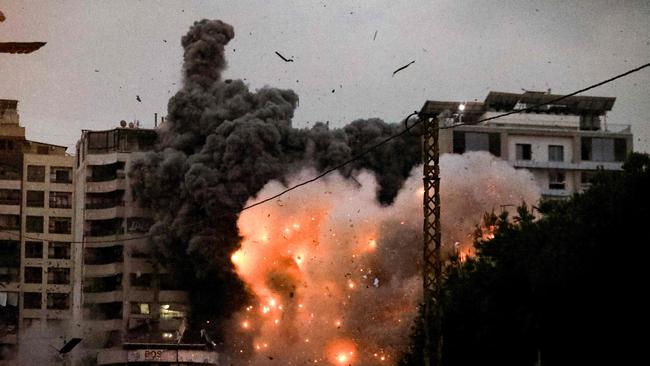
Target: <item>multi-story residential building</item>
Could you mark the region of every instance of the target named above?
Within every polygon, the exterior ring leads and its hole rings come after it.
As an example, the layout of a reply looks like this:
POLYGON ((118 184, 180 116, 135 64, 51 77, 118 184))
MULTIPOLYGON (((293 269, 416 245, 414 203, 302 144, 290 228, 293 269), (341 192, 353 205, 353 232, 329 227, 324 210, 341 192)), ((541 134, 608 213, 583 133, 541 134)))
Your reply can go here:
POLYGON ((78 144, 75 177, 76 212, 75 233, 83 242, 83 258, 77 259, 83 263, 81 276, 82 282, 76 289, 82 301, 76 321, 83 325, 84 347, 89 358, 96 358, 98 365, 118 365, 133 362, 163 364, 217 364, 217 353, 205 350, 205 345, 178 345, 182 339, 188 302, 187 293, 176 288, 164 269, 153 264, 146 234, 153 222, 150 213, 137 205, 132 193, 126 172, 135 152, 151 149, 157 138, 156 131, 122 123, 122 127, 104 131, 84 131, 78 144))
POLYGON ((632 150, 633 139, 629 125, 615 125, 607 122, 607 112, 613 108, 615 97, 574 96, 532 110, 482 122, 478 121, 507 112, 549 102, 562 96, 548 93, 527 91, 523 93, 490 92, 484 102, 452 102, 426 101, 421 113, 430 116, 436 115, 442 117, 442 125, 450 126, 459 124, 455 127, 440 130, 440 153, 463 153, 469 151, 487 151, 507 161, 516 168, 524 168, 530 170, 545 197, 566 197, 587 187, 597 169, 620 170, 626 157, 632 150))
POLYGON ((73 271, 79 267, 73 260, 76 249, 72 230, 74 193, 73 176, 74 157, 66 154, 66 147, 26 140, 24 127, 20 126, 17 108, 18 102, 14 100, 0 100, 0 349, 0 362, 12 363, 16 347, 27 329, 42 330, 46 327, 62 328, 72 317, 72 295, 73 271))

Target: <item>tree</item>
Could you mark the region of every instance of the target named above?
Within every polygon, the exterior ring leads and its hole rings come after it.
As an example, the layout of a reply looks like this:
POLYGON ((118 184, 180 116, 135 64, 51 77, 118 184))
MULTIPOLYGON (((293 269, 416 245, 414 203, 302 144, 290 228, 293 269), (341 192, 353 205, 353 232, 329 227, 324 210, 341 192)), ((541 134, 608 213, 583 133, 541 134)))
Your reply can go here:
MULTIPOLYGON (((443 309, 444 365, 528 365, 589 364, 620 363, 645 347, 638 346, 647 318, 643 294, 648 237, 646 227, 650 222, 650 156, 634 153, 627 159, 622 172, 600 172, 588 190, 565 201, 544 201, 539 208, 541 218, 534 220, 531 209, 522 205, 511 220, 508 214, 486 214, 483 227, 492 227, 494 238, 488 239, 478 231, 475 243, 477 254, 475 258, 448 266, 446 274, 443 309)), ((413 335, 413 347, 402 361, 401 365, 421 365, 421 318, 413 335)))

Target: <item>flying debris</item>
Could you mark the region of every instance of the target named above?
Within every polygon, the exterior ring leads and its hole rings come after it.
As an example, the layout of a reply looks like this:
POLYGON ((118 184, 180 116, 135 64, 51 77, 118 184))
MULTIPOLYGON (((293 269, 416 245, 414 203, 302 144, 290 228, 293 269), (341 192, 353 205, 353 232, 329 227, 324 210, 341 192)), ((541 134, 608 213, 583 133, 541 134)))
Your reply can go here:
POLYGON ((292 59, 288 59, 286 58, 278 52, 276 50, 275 52, 280 58, 286 62, 294 62, 294 60, 292 59))
POLYGON ((213 348, 216 347, 216 343, 210 337, 205 329, 201 329, 200 332, 201 338, 205 341, 206 345, 213 348))
POLYGON ((47 42, 0 42, 0 53, 25 54, 31 53, 35 51, 44 46, 47 42))
POLYGON ((60 349, 58 351, 59 354, 65 354, 69 353, 72 349, 80 343, 82 339, 80 338, 73 338, 69 341, 60 349))
POLYGON ((136 100, 139 102, 141 102, 141 97, 140 99, 139 95, 136 95, 136 100))
POLYGON ((376 30, 373 37, 373 42, 375 40, 377 35, 378 31, 376 30))
POLYGON ((393 76, 400 71, 408 67, 412 64, 416 62, 415 61, 411 61, 411 62, 399 68, 393 72, 392 76, 393 76))

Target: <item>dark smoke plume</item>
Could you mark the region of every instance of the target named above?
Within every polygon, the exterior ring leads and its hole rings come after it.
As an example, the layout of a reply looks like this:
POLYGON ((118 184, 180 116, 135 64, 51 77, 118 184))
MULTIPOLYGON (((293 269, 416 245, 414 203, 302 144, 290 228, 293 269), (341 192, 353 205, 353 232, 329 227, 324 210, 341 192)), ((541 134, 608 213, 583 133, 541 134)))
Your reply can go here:
MULTIPOLYGON (((135 194, 142 206, 151 208, 155 214, 155 222, 150 231, 156 258, 170 269, 183 287, 191 292, 193 324, 210 320, 212 325, 227 318, 247 301, 247 291, 234 272, 230 256, 241 244, 236 222, 243 205, 271 180, 284 181, 286 176, 308 166, 320 171, 341 163, 370 146, 404 129, 403 125, 386 123, 379 119, 357 120, 341 129, 331 129, 321 122, 309 129, 293 129, 291 121, 299 98, 293 91, 266 87, 253 92, 240 80, 221 80, 226 64, 223 49, 234 36, 233 27, 218 20, 202 20, 194 24, 182 39, 184 50, 184 86, 169 100, 166 124, 159 131, 159 142, 155 150, 144 154, 134 161, 129 172, 135 194)), ((393 140, 340 171, 344 177, 354 176, 362 167, 374 173, 379 184, 376 198, 383 204, 391 203, 413 167, 420 159, 420 143, 416 132, 393 140)))

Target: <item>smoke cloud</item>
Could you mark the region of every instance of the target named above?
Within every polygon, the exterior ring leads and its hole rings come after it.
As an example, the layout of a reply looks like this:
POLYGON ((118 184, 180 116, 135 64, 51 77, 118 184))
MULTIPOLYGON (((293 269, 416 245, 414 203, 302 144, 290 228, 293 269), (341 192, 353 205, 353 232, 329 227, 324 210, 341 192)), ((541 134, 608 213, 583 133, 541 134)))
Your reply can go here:
MULTIPOLYGON (((340 163, 370 146, 402 130, 403 126, 385 123, 379 119, 357 120, 341 129, 331 129, 321 122, 308 129, 293 129, 291 121, 299 99, 293 91, 266 87, 252 92, 241 80, 222 80, 222 73, 225 67, 224 48, 234 36, 233 27, 218 20, 202 20, 194 24, 181 42, 184 49, 184 85, 169 101, 166 123, 159 132, 159 143, 155 150, 142 155, 134 161, 129 172, 135 194, 140 204, 153 210, 156 223, 151 229, 156 257, 186 282, 181 284, 190 290, 193 303, 192 316, 195 323, 210 320, 214 324, 226 319, 247 300, 247 292, 233 269, 229 256, 239 248, 240 239, 236 223, 240 211, 248 199, 256 194, 271 180, 281 180, 307 166, 321 171, 340 163)), ((379 183, 376 194, 380 202, 387 204, 392 201, 412 168, 420 158, 420 143, 414 128, 414 134, 393 140, 342 170, 343 176, 348 177, 361 168, 370 169, 379 183)))
MULTIPOLYGON (((339 365, 394 365, 409 341, 409 334, 421 295, 422 201, 421 167, 416 167, 391 206, 382 206, 376 199, 377 180, 369 172, 360 172, 355 182, 336 174, 285 195, 280 202, 259 206, 242 213, 238 223, 243 238, 241 248, 232 257, 239 275, 254 292, 255 300, 237 314, 233 335, 228 338, 242 340, 231 345, 232 354, 244 353, 251 365, 300 365, 314 362, 339 365)), ((441 185, 443 244, 449 250, 457 241, 461 249, 471 247, 472 232, 484 213, 508 203, 536 202, 541 194, 527 171, 517 171, 506 163, 486 153, 469 153, 464 155, 443 155, 441 159, 442 181, 441 185)), ((279 182, 270 182, 251 203, 280 191, 285 187, 279 182)), ((290 179, 288 183, 297 183, 313 176, 315 171, 305 169, 290 179)))
MULTIPOLYGON (((258 366, 278 359, 288 365, 310 360, 321 360, 337 364, 372 364, 382 357, 393 363, 405 345, 420 293, 419 267, 422 214, 419 172, 413 170, 422 159, 418 127, 384 145, 325 179, 272 202, 240 213, 252 196, 260 200, 282 189, 347 160, 371 146, 403 130, 404 126, 375 119, 357 120, 340 129, 331 129, 323 122, 302 130, 292 127, 293 114, 299 103, 294 91, 266 87, 253 91, 241 80, 222 80, 225 67, 224 48, 234 36, 233 27, 215 19, 196 22, 182 40, 184 51, 184 86, 169 100, 167 121, 159 131, 159 141, 155 150, 136 157, 129 170, 133 191, 141 206, 151 208, 156 222, 150 230, 155 257, 172 271, 192 300, 190 330, 205 328, 232 352, 258 366)), ((447 243, 470 243, 470 235, 484 212, 503 204, 537 201, 539 194, 528 173, 517 171, 485 153, 442 157, 443 239, 447 243)))

